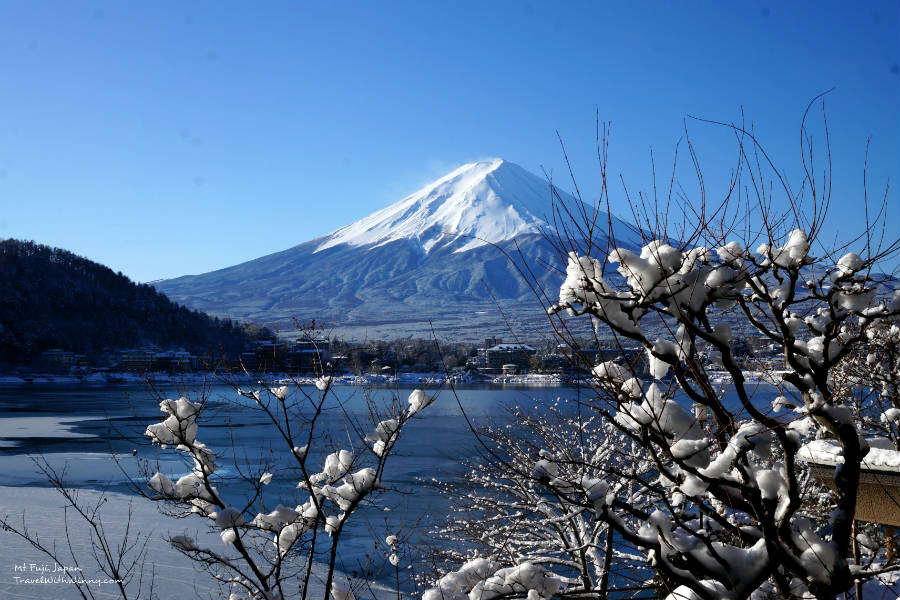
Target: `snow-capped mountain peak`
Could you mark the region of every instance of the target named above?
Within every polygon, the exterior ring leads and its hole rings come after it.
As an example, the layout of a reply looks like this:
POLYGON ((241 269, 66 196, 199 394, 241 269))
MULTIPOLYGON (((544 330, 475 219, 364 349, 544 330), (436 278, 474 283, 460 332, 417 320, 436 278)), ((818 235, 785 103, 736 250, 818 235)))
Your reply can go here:
MULTIPOLYGON (((399 202, 327 235, 250 261, 208 273, 159 282, 158 287, 174 299, 213 314, 273 325, 312 320, 341 324, 341 331, 371 340, 375 334, 387 339, 409 335, 427 338, 439 331, 456 339, 483 339, 485 332, 502 331, 506 323, 498 321, 497 302, 503 302, 515 319, 530 317, 544 323, 547 315, 535 300, 533 282, 522 277, 522 267, 531 269, 542 290, 560 289, 560 270, 567 261, 553 242, 551 188, 545 179, 503 160, 487 160, 464 165, 399 202), (548 236, 538 235, 546 227, 548 236), (499 244, 499 250, 485 243, 499 244)), ((596 215, 599 230, 592 239, 598 252, 605 247, 601 228, 610 222, 615 245, 639 251, 641 236, 636 227, 603 213, 596 215)), ((590 205, 579 206, 574 198, 558 191, 561 201, 577 215, 593 215, 596 208, 590 205)))
POLYGON ((462 252, 490 243, 497 243, 527 233, 539 233, 546 222, 544 216, 550 212, 550 188, 547 182, 512 163, 499 159, 490 159, 464 165, 396 203, 327 235, 315 252, 343 244, 354 246, 380 246, 396 240, 406 239, 417 242, 426 253, 439 244, 448 243, 463 235, 465 240, 454 252, 462 252))

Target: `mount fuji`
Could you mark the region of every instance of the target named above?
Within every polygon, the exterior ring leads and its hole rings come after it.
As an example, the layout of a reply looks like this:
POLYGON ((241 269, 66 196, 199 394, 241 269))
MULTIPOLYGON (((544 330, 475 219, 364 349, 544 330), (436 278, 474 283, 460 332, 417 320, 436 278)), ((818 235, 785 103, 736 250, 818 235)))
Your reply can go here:
POLYGON ((532 175, 517 165, 497 159, 464 165, 397 203, 328 235, 317 251, 343 244, 354 246, 378 246, 397 240, 414 240, 427 253, 437 245, 451 243, 460 235, 469 238, 454 252, 462 252, 490 243, 498 243, 524 234, 539 233, 546 224, 541 217, 549 207, 549 189, 547 183, 532 175))
MULTIPOLYGON (((430 336, 432 328, 451 339, 479 339, 488 334, 502 334, 506 328, 536 325, 544 318, 538 301, 518 270, 527 264, 538 280, 551 294, 558 288, 566 263, 549 240, 554 237, 550 186, 547 181, 506 160, 494 159, 464 165, 398 202, 324 236, 266 256, 217 271, 156 282, 157 287, 174 300, 215 315, 259 322, 289 330, 293 319, 331 324, 345 337, 390 339, 409 335, 430 336)), ((640 233, 634 226, 612 217, 616 246, 640 247, 640 233)), ((574 198, 557 189, 558 199, 571 208, 579 204, 574 198)), ((600 213, 598 222, 605 224, 607 215, 600 213)))

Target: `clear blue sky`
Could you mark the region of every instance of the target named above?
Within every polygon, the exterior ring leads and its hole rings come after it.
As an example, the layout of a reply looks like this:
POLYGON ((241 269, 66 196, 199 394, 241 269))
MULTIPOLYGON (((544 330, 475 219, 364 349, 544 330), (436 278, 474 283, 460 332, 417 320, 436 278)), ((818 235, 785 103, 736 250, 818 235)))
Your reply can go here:
MULTIPOLYGON (((0 237, 25 238, 70 249, 142 281, 221 268, 312 239, 386 206, 457 165, 488 156, 503 157, 539 174, 542 168, 564 175, 556 130, 565 140, 583 191, 593 196, 600 176, 593 156, 595 112, 613 124, 609 171, 623 175, 633 189, 649 189, 649 147, 655 148, 658 169, 666 174, 687 114, 733 122, 742 107, 777 162, 791 175, 799 164, 798 127, 803 110, 812 96, 836 86, 827 103, 835 169, 831 235, 861 229, 862 168, 866 138, 872 137, 869 165, 870 192, 879 197, 890 178, 890 236, 898 237, 900 173, 900 18, 897 0, 877 2, 354 2, 326 3, 42 2, 5 0, 0 7, 0 237)), ((731 167, 732 147, 723 131, 692 124, 705 171, 714 183, 731 167)), ((613 186, 614 211, 626 213, 619 186, 613 186)))

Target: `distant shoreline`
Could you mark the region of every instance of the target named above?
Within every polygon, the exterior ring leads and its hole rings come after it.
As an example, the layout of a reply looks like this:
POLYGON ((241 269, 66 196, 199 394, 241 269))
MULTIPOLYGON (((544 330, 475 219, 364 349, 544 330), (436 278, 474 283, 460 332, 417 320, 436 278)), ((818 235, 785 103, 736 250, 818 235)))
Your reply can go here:
MULTIPOLYGON (((291 376, 285 373, 275 373, 258 375, 206 372, 187 373, 174 375, 160 372, 141 374, 130 372, 105 372, 81 376, 54 374, 36 374, 32 375, 0 374, 0 388, 35 386, 87 386, 137 385, 149 383, 168 384, 238 384, 242 385, 257 384, 264 380, 267 384, 286 384, 315 385, 318 378, 311 376, 291 376)), ((332 377, 332 385, 353 386, 369 385, 382 386, 399 385, 403 386, 418 385, 430 387, 450 383, 457 385, 514 385, 544 387, 586 384, 557 374, 528 374, 487 377, 475 377, 465 374, 419 373, 401 373, 397 375, 355 374, 345 374, 332 377)))
MULTIPOLYGON (((316 385, 317 376, 290 376, 285 373, 254 375, 206 372, 187 373, 175 375, 164 373, 139 374, 128 372, 106 372, 83 376, 44 374, 25 376, 9 374, 0 374, 0 388, 11 388, 31 386, 77 386, 94 387, 119 385, 172 384, 262 385, 263 380, 266 385, 316 385)), ((423 386, 432 387, 446 384, 461 385, 489 385, 535 387, 563 387, 572 386, 589 387, 593 385, 592 380, 576 379, 557 374, 531 374, 473 377, 467 374, 417 373, 401 373, 397 375, 347 374, 332 377, 332 385, 345 386, 423 386)), ((745 373, 745 383, 781 384, 782 371, 750 371, 745 373)), ((725 371, 710 371, 712 383, 721 384, 731 383, 730 375, 725 371)))

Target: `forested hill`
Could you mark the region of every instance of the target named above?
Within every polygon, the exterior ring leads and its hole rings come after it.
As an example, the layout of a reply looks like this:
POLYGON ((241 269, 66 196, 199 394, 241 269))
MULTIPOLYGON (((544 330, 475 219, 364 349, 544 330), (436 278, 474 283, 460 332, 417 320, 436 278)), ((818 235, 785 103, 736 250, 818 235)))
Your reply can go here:
POLYGON ((174 303, 152 286, 133 282, 122 274, 67 251, 27 241, 9 239, 0 241, 0 361, 9 364, 26 364, 36 360, 45 349, 58 348, 92 356, 122 349, 153 346, 163 349, 182 348, 191 352, 218 355, 223 351, 233 356, 247 343, 253 333, 229 319, 221 320, 174 303))

